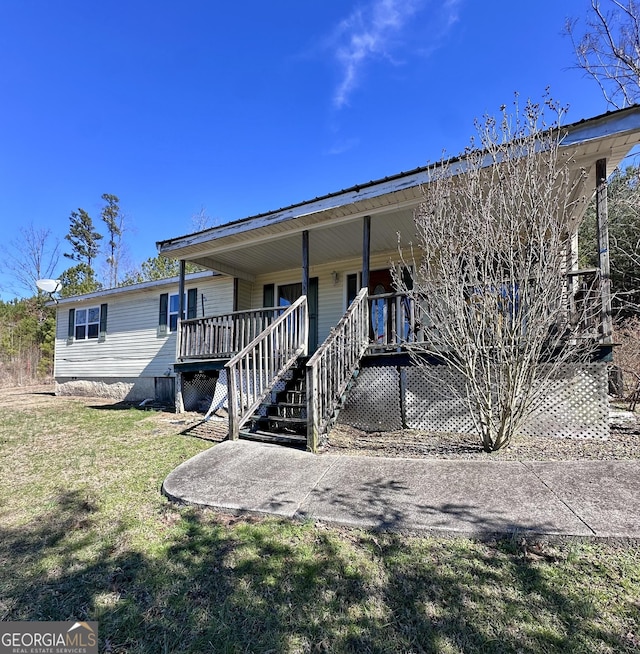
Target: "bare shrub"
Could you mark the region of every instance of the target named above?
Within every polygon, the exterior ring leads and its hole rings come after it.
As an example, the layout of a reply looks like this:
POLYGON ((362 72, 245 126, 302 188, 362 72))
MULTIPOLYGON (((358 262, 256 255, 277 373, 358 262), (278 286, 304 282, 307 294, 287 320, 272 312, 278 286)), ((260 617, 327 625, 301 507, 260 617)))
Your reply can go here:
MULTIPOLYGON (((424 201, 414 217, 418 237, 409 254, 400 251, 403 264, 414 271, 410 284, 396 273, 397 288, 412 297, 419 310, 421 324, 431 326, 426 349, 462 376, 466 400, 486 452, 497 450, 508 444, 552 387, 553 381, 567 362, 585 359, 595 347, 596 340, 578 338, 580 330, 592 323, 594 304, 588 297, 569 311, 567 273, 569 242, 568 226, 576 184, 582 183, 569 152, 561 148, 560 107, 550 101, 545 106, 555 117, 551 126, 544 123, 544 107, 530 102, 521 110, 516 101, 513 115, 504 106, 500 120, 489 117, 476 124, 477 139, 460 159, 442 161, 430 169, 430 182, 424 186, 424 201)), ((417 356, 424 344, 415 346, 416 361, 428 376, 434 368, 417 356)), ((459 396, 458 388, 452 387, 451 392, 459 396)))

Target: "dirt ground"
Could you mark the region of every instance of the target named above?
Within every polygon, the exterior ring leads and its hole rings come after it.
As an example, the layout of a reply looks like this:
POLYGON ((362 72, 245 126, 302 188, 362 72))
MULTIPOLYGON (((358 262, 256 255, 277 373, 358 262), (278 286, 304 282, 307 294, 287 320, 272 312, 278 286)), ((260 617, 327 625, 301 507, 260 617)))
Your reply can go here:
MULTIPOLYGON (((482 451, 478 437, 470 434, 444 433, 431 433, 409 430, 367 433, 342 425, 335 425, 319 454, 340 454, 366 456, 384 456, 412 458, 504 460, 559 460, 582 459, 605 460, 640 459, 640 415, 627 413, 623 408, 614 412, 609 440, 542 437, 518 437, 504 450, 489 454, 482 451)), ((140 408, 149 414, 148 419, 153 422, 156 433, 182 433, 186 436, 217 442, 225 439, 227 431, 227 421, 215 419, 205 423, 199 413, 176 414, 172 412, 140 408)), ((116 408, 128 408, 133 405, 123 403, 114 405, 113 400, 102 398, 55 397, 53 386, 4 388, 0 394, 0 407, 25 409, 47 406, 55 407, 67 403, 82 403, 88 406, 112 405, 116 408)))
POLYGON ((339 425, 330 432, 327 445, 322 451, 333 454, 340 454, 416 458, 500 460, 565 460, 582 459, 605 460, 640 459, 640 425, 636 416, 633 421, 613 426, 608 440, 519 436, 505 449, 489 454, 482 450, 479 436, 471 434, 443 433, 428 433, 410 430, 387 432, 364 433, 349 427, 339 425))

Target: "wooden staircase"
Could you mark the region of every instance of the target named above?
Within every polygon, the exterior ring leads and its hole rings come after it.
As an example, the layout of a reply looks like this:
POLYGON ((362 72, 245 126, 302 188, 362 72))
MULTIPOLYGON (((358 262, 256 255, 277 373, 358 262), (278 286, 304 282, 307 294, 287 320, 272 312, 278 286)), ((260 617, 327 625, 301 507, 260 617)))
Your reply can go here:
POLYGON ((264 401, 250 419, 245 428, 240 430, 240 437, 248 439, 306 448, 307 442, 307 402, 306 379, 306 364, 309 357, 300 357, 294 366, 287 373, 284 381, 285 385, 284 389, 272 392, 271 397, 264 401))
POLYGON ((301 447, 316 452, 325 439, 347 394, 359 367, 359 362, 369 346, 369 329, 367 287, 361 290, 323 343, 310 358, 306 357, 307 347, 307 319, 306 296, 302 296, 257 337, 225 365, 228 370, 229 439, 234 440, 240 437, 301 447))

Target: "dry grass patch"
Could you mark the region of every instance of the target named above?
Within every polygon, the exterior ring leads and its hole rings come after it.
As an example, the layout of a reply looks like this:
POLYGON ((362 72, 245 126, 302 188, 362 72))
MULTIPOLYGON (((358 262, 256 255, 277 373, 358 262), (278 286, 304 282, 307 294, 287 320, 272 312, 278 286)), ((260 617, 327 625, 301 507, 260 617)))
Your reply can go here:
POLYGON ((524 551, 518 537, 490 543, 470 540, 408 537, 264 518, 231 516, 170 504, 160 495, 160 483, 172 468, 212 444, 180 433, 186 425, 174 423, 175 416, 132 410, 111 410, 93 402, 50 399, 42 406, 3 408, 0 493, 0 620, 99 620, 101 651, 110 653, 293 652, 635 652, 640 642, 640 560, 637 547, 586 543, 532 544, 524 551))

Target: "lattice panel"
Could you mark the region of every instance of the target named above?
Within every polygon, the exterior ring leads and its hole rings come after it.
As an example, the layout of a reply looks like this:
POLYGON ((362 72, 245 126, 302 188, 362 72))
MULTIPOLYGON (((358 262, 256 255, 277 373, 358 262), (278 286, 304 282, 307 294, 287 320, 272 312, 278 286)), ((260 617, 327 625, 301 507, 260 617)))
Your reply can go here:
POLYGON ((338 421, 347 424, 364 431, 394 431, 402 428, 402 419, 400 402, 399 375, 397 368, 393 367, 372 367, 361 369, 354 385, 339 415, 338 421))
POLYGON ((217 378, 217 373, 205 374, 207 373, 196 373, 192 375, 184 375, 182 382, 182 392, 184 407, 185 411, 207 412, 214 396, 217 378))
MULTIPOLYGON (((390 431, 402 428, 404 415, 404 426, 411 429, 428 431, 473 433, 475 429, 464 395, 464 383, 459 375, 445 366, 434 366, 427 374, 418 367, 394 368, 363 368, 339 416, 339 421, 365 431, 390 431)), ((604 362, 589 364, 567 365, 550 384, 550 392, 523 430, 525 434, 587 438, 608 438, 607 368, 604 362)))
POLYGON ((551 391, 541 406, 532 417, 528 425, 522 431, 532 436, 538 434, 565 437, 598 438, 604 439, 608 438, 609 413, 607 367, 605 361, 589 364, 567 365, 555 379, 551 381, 551 391))
POLYGON ((407 367, 402 369, 404 391, 406 427, 410 429, 440 432, 473 433, 475 429, 464 395, 464 384, 459 374, 444 365, 430 367, 429 375, 418 367, 407 367))

